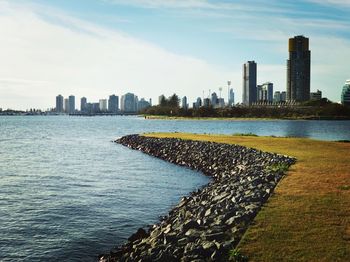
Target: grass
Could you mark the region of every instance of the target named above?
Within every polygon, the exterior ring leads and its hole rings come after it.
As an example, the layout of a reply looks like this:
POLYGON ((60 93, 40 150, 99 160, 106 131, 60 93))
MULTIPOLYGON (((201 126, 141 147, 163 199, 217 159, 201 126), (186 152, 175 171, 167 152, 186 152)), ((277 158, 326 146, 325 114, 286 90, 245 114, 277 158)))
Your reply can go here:
POLYGON ((279 120, 283 120, 285 119, 277 118, 268 118, 264 117, 260 118, 254 117, 241 117, 243 118, 237 117, 189 117, 175 116, 155 115, 142 115, 145 119, 158 120, 197 120, 202 121, 200 120, 207 121, 212 121, 216 120, 223 121, 269 121, 273 120, 274 121, 279 120))
POLYGON ((273 195, 258 214, 238 245, 241 254, 249 257, 249 261, 350 261, 350 147, 350 143, 320 141, 301 138, 293 138, 211 135, 205 135, 181 133, 154 133, 149 136, 164 137, 174 137, 186 139, 201 140, 233 144, 238 144, 270 152, 274 152, 295 157, 299 160, 295 165, 291 166, 285 178, 278 184, 273 195))

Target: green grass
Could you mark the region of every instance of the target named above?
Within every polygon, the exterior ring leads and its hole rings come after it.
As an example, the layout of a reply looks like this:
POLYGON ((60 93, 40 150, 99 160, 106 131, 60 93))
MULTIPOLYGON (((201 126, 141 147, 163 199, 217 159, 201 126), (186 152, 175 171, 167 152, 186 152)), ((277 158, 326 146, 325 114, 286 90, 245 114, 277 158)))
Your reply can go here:
MULTIPOLYGON (((279 182, 272 195, 255 218, 252 224, 243 236, 238 246, 240 253, 248 257, 250 261, 350 261, 350 143, 322 141, 302 138, 293 138, 242 136, 209 135, 181 133, 156 133, 149 136, 164 137, 174 137, 178 138, 236 144, 291 156, 296 158, 298 162, 290 167, 285 178, 279 182)), ((272 167, 272 169, 285 171, 284 167, 272 167)))

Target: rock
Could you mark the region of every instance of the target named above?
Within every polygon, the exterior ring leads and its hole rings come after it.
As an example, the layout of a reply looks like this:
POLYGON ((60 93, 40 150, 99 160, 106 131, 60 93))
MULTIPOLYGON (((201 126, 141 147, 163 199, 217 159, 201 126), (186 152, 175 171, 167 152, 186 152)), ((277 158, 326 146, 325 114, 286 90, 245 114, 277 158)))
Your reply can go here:
POLYGON ((169 216, 160 216, 160 223, 149 227, 148 233, 141 228, 129 238, 129 242, 109 254, 100 256, 100 261, 202 261, 220 261, 228 251, 236 246, 242 235, 260 208, 265 202, 283 175, 276 172, 267 172, 265 167, 278 163, 294 164, 295 159, 284 156, 268 153, 236 145, 221 144, 210 142, 193 141, 167 138, 163 139, 133 135, 121 137, 115 142, 176 164, 182 165, 201 172, 213 179, 208 185, 191 193, 187 196, 182 198, 179 204, 169 211, 169 216))
POLYGON ((132 242, 136 240, 144 238, 148 236, 148 234, 143 228, 139 228, 136 233, 132 234, 128 239, 131 243, 132 242))

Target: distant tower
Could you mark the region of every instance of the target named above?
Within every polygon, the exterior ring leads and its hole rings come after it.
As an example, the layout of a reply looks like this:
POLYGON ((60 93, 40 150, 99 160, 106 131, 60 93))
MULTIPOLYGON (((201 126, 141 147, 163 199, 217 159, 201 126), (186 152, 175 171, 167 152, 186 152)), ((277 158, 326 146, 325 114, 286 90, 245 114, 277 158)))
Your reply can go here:
POLYGON ((73 114, 75 111, 75 96, 71 95, 69 97, 69 111, 68 109, 69 114, 73 114))
POLYGON ((182 99, 182 108, 186 110, 188 109, 187 98, 185 95, 182 99))
POLYGON ((119 97, 113 94, 114 95, 110 95, 108 101, 108 110, 111 114, 112 113, 116 114, 118 112, 119 106, 119 97))
POLYGON ((249 61, 243 65, 243 96, 242 100, 243 104, 247 105, 251 105, 255 102, 257 101, 257 64, 253 61, 249 61))
POLYGON ((56 95, 56 112, 59 113, 63 113, 63 97, 62 95, 58 95, 57 97, 56 95))
POLYGON ((80 108, 81 112, 85 112, 87 108, 87 98, 86 97, 82 97, 81 100, 80 108))
POLYGON ((231 80, 227 81, 228 89, 227 88, 228 94, 227 92, 228 96, 228 101, 227 99, 228 103, 228 106, 230 106, 230 91, 231 81, 229 81, 231 80))
POLYGON ((308 101, 310 98, 310 77, 311 57, 311 53, 309 49, 309 39, 303 36, 297 36, 289 39, 289 58, 287 61, 287 101, 308 101))

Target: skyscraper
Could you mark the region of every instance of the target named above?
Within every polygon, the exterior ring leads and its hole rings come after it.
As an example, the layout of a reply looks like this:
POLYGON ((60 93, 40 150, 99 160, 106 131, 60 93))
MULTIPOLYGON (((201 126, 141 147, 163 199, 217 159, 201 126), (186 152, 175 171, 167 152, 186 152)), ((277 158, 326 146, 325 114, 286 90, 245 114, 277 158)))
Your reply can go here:
POLYGON ((99 101, 99 105, 100 111, 105 112, 107 111, 107 99, 100 99, 99 101))
POLYGON ((228 105, 230 106, 234 106, 235 103, 234 94, 233 88, 231 88, 229 92, 229 98, 228 105))
POLYGON ((109 96, 108 105, 108 111, 115 114, 116 113, 118 112, 119 108, 119 97, 113 94, 109 96))
POLYGON ((303 36, 297 36, 289 39, 289 58, 287 61, 287 101, 308 101, 310 98, 310 77, 311 57, 311 53, 309 49, 309 39, 303 36))
POLYGON ((188 109, 187 97, 185 95, 182 99, 182 108, 186 110, 187 109, 188 109))
POLYGON ((137 96, 131 93, 127 93, 121 97, 121 111, 125 113, 135 113, 137 110, 137 106, 138 100, 137 96))
POLYGON ((75 96, 71 95, 69 97, 69 107, 68 112, 69 114, 73 114, 75 111, 75 96))
POLYGON ((243 65, 243 96, 242 100, 243 104, 247 105, 251 105, 253 103, 257 101, 257 64, 253 61, 249 61, 243 65))
POLYGON ((57 97, 56 95, 56 112, 59 113, 63 113, 63 97, 62 95, 58 95, 57 97))
POLYGON ((87 111, 87 98, 86 97, 82 97, 81 100, 80 108, 81 112, 83 112, 87 111))
POLYGON ((64 111, 65 113, 69 113, 69 100, 70 99, 66 98, 64 100, 64 111))

